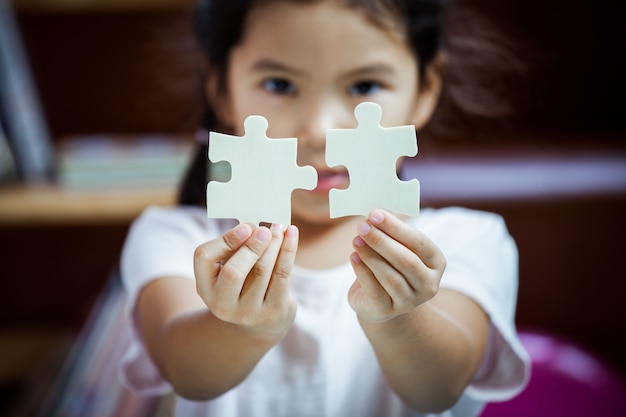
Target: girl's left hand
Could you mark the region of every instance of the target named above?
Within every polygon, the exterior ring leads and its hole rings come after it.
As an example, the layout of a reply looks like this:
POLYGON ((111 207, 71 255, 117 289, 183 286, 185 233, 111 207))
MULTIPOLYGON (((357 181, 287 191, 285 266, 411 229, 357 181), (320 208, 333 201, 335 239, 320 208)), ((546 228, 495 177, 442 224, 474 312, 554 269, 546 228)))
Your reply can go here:
POLYGON ((434 297, 439 289, 439 284, 446 265, 446 260, 440 249, 423 233, 409 225, 391 213, 378 209, 372 211, 366 220, 360 223, 357 228, 358 235, 353 240, 354 251, 351 256, 351 262, 357 278, 350 289, 348 297, 351 307, 357 312, 359 319, 371 322, 384 322, 411 311, 418 306, 434 297))

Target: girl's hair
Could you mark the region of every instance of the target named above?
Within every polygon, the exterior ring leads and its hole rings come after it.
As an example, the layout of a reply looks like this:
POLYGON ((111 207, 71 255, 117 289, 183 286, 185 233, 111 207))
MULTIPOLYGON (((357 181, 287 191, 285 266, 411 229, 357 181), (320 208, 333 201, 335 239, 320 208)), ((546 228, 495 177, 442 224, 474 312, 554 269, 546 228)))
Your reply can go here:
MULTIPOLYGON (((376 25, 386 28, 399 28, 405 31, 409 45, 414 52, 418 65, 420 78, 424 73, 424 69, 433 62, 439 51, 446 51, 446 64, 444 73, 443 105, 457 115, 472 115, 483 117, 499 116, 507 112, 508 108, 499 98, 500 91, 492 89, 493 79, 489 74, 504 63, 515 62, 502 39, 498 39, 485 22, 470 14, 456 10, 451 0, 333 0, 361 12, 376 25)), ((196 12, 195 30, 198 43, 205 56, 209 71, 215 76, 218 91, 224 92, 230 51, 236 46, 242 37, 247 15, 253 7, 274 1, 289 1, 303 3, 311 3, 323 0, 200 0, 196 12)), ((208 168, 207 142, 199 145, 180 190, 179 204, 206 205, 205 187, 210 175, 208 168)), ((205 106, 202 126, 208 131, 220 128, 216 113, 204 96, 205 106)), ((447 126, 450 121, 439 117, 447 126)))

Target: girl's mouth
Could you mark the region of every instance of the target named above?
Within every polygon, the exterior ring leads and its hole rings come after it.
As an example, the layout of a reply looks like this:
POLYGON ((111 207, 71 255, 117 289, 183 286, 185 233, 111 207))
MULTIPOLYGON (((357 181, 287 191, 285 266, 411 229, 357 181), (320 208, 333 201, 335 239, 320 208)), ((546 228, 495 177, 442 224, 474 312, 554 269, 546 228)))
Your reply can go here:
POLYGON ((348 186, 349 178, 347 172, 343 171, 337 171, 326 169, 318 169, 318 182, 316 188, 312 191, 315 193, 323 193, 327 194, 331 188, 344 189, 348 186))

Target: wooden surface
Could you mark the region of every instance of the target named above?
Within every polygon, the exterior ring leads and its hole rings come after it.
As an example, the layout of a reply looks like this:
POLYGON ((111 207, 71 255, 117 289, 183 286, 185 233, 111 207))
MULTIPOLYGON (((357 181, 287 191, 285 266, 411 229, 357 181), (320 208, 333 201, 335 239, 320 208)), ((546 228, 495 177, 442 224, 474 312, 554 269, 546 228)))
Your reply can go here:
POLYGON ((176 195, 176 190, 174 186, 142 189, 108 189, 92 191, 88 190, 68 190, 53 186, 42 186, 40 187, 16 187, 0 189, 0 225, 16 225, 49 224, 53 225, 72 224, 87 224, 130 223, 146 207, 150 205, 170 205, 175 203, 176 195))

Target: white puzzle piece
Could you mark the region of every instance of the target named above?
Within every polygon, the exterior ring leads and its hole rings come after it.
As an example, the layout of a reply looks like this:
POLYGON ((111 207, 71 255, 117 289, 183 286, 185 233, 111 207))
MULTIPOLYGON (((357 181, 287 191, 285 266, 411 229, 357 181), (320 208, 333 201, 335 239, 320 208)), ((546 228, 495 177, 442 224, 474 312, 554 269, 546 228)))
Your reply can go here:
POLYGON ((365 102, 358 105, 354 112, 359 126, 354 129, 331 129, 327 130, 326 149, 326 162, 329 167, 344 165, 348 170, 350 181, 349 187, 344 190, 330 189, 330 218, 352 215, 368 215, 372 209, 381 208, 394 212, 414 216, 419 215, 420 193, 420 185, 418 180, 402 181, 397 176, 397 161, 402 156, 415 156, 417 152, 417 139, 415 129, 412 125, 384 128, 380 126, 382 108, 376 103, 365 102))
POLYGON ((244 123, 245 134, 241 137, 211 132, 208 157, 212 162, 227 161, 231 166, 231 178, 229 182, 210 181, 207 186, 207 213, 209 218, 230 218, 237 219, 242 223, 252 223, 257 224, 261 222, 276 223, 289 225, 291 220, 291 194, 293 189, 300 188, 311 190, 317 185, 317 171, 311 166, 299 167, 296 162, 297 150, 297 138, 268 139, 266 135, 268 123, 264 117, 255 115, 247 117, 244 123))

